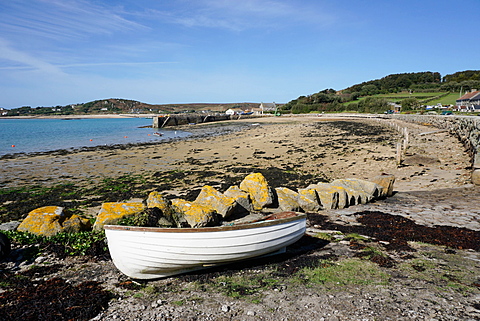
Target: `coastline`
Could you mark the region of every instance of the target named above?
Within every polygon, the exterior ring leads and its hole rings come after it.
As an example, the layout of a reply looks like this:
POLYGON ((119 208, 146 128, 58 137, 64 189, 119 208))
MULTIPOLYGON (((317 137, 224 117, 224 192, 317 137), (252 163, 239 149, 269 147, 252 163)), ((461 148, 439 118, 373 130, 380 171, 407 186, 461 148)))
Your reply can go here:
MULTIPOLYGON (((480 201, 480 189, 469 184, 469 158, 458 141, 446 132, 424 135, 431 127, 398 122, 409 128, 411 142, 400 167, 395 162, 395 146, 401 136, 393 127, 372 119, 313 117, 281 117, 194 125, 195 135, 181 140, 142 146, 118 146, 112 149, 49 153, 45 155, 24 155, 0 161, 3 170, 0 182, 16 189, 16 195, 3 204, 24 212, 26 202, 47 186, 67 182, 75 189, 57 189, 53 192, 66 195, 59 204, 39 193, 51 205, 69 206, 78 201, 89 200, 80 210, 85 217, 96 217, 100 208, 98 194, 88 194, 82 199, 68 193, 77 188, 94 190, 106 184, 96 184, 99 180, 132 175, 141 177, 140 192, 131 198, 114 200, 108 189, 102 189, 102 201, 143 200, 152 189, 172 197, 194 200, 202 186, 210 185, 221 190, 238 183, 249 173, 261 171, 271 186, 302 187, 315 182, 347 177, 368 178, 385 173, 396 175, 393 196, 368 204, 352 206, 339 210, 324 210, 308 214, 307 234, 281 255, 257 259, 144 283, 135 281, 121 274, 97 243, 86 256, 65 257, 56 247, 43 248, 37 243, 29 248, 42 248, 41 255, 30 260, 22 256, 29 247, 15 245, 15 256, 0 263, 7 280, 21 280, 21 287, 7 287, 3 295, 8 298, 4 307, 15 307, 25 301, 25 309, 31 309, 32 303, 43 308, 51 299, 42 294, 47 291, 63 301, 86 300, 77 288, 89 282, 89 296, 93 289, 106 289, 116 297, 107 296, 93 320, 132 319, 173 319, 210 320, 219 318, 254 320, 341 318, 348 319, 442 319, 463 320, 467 316, 479 317, 478 277, 480 256, 477 250, 480 225, 476 204, 480 201), (333 270, 336 278, 328 277, 317 282, 306 272, 333 270), (450 241, 470 240, 475 248, 452 246, 435 242, 439 239, 450 241), (227 290, 233 286, 246 291, 233 298, 227 290), (21 185, 37 185, 31 194, 21 189, 21 185), (432 237, 424 241, 411 240, 411 235, 432 237), (478 237, 469 239, 462 231, 478 237), (342 267, 347 267, 351 274, 344 274, 342 267), (369 257, 367 251, 380 254, 369 257)), ((138 180, 110 180, 109 189, 130 187, 138 180)))
POLYGON ((412 135, 410 154, 405 156, 405 166, 397 167, 395 160, 395 146, 400 136, 398 132, 371 119, 329 117, 298 117, 272 117, 226 121, 185 126, 177 128, 192 133, 189 137, 152 143, 93 147, 75 150, 63 150, 34 154, 19 154, 1 158, 0 165, 4 171, 0 187, 8 187, 32 184, 51 184, 72 180, 77 183, 135 173, 147 174, 162 171, 214 170, 219 175, 232 175, 232 168, 243 167, 253 169, 276 168, 281 171, 293 171, 328 181, 339 178, 353 177, 367 179, 383 173, 393 174, 397 177, 396 188, 400 190, 433 189, 462 186, 469 180, 468 163, 469 158, 458 141, 446 133, 420 137, 415 142, 415 133, 430 131, 429 127, 406 123, 412 135))
POLYGON ((0 119, 85 119, 106 118, 150 118, 154 116, 158 116, 158 114, 101 114, 95 115, 91 114, 91 115, 48 115, 28 116, 16 116, 0 117, 0 119))

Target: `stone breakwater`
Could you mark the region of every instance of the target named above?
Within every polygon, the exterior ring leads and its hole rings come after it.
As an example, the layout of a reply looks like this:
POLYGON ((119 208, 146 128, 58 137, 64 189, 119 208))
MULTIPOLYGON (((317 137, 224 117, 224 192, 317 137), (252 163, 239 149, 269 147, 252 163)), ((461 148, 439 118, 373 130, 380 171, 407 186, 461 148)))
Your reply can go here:
POLYGON ((200 114, 187 114, 181 115, 175 114, 177 115, 154 116, 152 126, 154 128, 162 128, 168 126, 177 126, 202 123, 223 121, 245 119, 263 117, 269 117, 274 116, 269 114, 263 115, 238 115, 216 114, 210 114, 206 115, 200 114))
POLYGON ((413 115, 404 114, 400 115, 389 115, 384 117, 386 118, 395 119, 404 121, 417 123, 425 125, 430 125, 441 129, 445 129, 458 138, 471 156, 472 168, 472 182, 477 185, 480 185, 480 118, 475 116, 450 116, 428 115, 413 115))

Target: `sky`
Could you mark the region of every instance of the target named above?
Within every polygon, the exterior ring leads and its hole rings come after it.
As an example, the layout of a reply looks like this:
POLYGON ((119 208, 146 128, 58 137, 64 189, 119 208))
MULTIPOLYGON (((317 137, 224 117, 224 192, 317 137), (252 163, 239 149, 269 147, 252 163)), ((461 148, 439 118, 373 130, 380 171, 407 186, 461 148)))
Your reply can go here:
POLYGON ((13 108, 24 106, 60 106, 109 98, 130 99, 152 104, 195 103, 272 102, 282 103, 329 88, 340 90, 359 83, 398 73, 430 71, 439 72, 442 76, 460 71, 480 69, 480 48, 478 20, 471 14, 480 12, 480 0, 363 0, 85 0, 0 0, 0 107, 13 108))

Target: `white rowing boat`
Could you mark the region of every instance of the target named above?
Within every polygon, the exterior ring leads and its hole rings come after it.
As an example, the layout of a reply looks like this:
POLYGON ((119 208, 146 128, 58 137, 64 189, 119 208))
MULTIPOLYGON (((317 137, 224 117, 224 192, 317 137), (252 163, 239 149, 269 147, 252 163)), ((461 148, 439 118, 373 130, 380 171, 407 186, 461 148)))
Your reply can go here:
POLYGON ((105 230, 111 257, 116 267, 127 276, 137 279, 155 279, 188 272, 214 266, 265 255, 281 251, 298 240, 304 235, 306 228, 306 214, 291 212, 283 212, 270 215, 261 220, 254 222, 214 227, 196 228, 164 228, 105 225, 105 230))

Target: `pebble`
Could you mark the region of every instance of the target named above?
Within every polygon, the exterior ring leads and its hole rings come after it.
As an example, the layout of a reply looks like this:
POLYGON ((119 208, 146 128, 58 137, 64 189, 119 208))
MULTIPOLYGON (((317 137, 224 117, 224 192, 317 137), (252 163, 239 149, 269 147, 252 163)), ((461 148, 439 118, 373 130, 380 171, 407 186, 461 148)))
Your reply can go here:
POLYGON ((224 312, 229 312, 230 311, 230 307, 227 305, 222 305, 221 310, 224 312))

